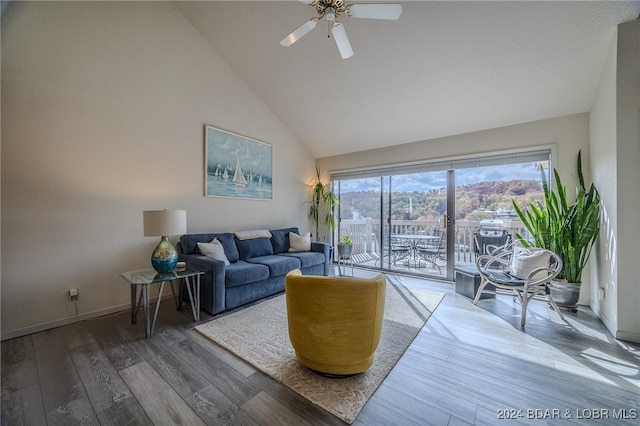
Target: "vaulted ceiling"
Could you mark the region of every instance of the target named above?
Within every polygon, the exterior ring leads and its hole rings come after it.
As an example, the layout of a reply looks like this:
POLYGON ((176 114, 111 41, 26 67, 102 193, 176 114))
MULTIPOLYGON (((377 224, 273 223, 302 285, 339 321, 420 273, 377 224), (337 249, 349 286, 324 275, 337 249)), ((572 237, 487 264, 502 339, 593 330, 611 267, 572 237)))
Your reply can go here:
POLYGON ((216 1, 190 2, 173 3, 229 65, 317 158, 452 135, 589 111, 617 24, 637 19, 640 13, 640 1, 468 1, 402 1, 403 13, 398 21, 341 18, 355 54, 343 61, 324 21, 290 48, 282 47, 278 41, 316 14, 313 8, 299 1, 216 1))

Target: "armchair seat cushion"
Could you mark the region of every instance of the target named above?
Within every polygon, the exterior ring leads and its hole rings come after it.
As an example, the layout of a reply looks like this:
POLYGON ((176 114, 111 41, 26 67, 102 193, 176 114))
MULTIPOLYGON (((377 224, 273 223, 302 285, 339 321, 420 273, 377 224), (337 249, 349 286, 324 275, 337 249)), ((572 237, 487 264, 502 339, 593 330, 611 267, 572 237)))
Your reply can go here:
POLYGON ((512 276, 508 271, 502 270, 483 269, 483 273, 488 276, 491 281, 499 283, 505 285, 522 286, 525 280, 512 276))

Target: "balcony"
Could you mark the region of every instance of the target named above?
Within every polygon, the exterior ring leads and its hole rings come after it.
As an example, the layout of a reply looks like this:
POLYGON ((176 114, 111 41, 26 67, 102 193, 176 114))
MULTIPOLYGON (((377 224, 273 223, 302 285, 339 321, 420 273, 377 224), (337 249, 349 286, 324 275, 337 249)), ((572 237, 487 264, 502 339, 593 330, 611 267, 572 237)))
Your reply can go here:
MULTIPOLYGON (((380 220, 368 219, 353 219, 340 221, 339 235, 350 235, 353 246, 351 259, 355 265, 371 268, 380 268, 382 256, 381 241, 386 245, 388 241, 386 235, 382 241, 380 236, 389 234, 385 225, 385 233, 381 234, 380 220)), ((468 221, 460 220, 455 223, 456 229, 454 247, 455 264, 466 264, 475 263, 476 257, 474 235, 481 227, 479 221, 468 221)), ((446 278, 446 256, 441 256, 437 261, 440 268, 425 262, 398 261, 394 262, 385 257, 382 269, 413 274, 446 278)), ((437 235, 438 229, 442 226, 442 222, 438 220, 392 220, 390 235, 437 235)), ((521 221, 516 218, 504 218, 503 227, 512 237, 518 232, 526 238, 528 234, 521 221)), ((338 232, 336 232, 335 241, 338 237, 338 232)))

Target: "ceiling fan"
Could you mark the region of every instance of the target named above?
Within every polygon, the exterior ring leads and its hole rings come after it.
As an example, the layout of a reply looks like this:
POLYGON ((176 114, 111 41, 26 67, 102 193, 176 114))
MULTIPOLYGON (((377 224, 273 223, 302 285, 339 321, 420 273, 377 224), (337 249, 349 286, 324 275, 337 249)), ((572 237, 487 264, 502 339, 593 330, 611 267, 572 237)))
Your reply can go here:
POLYGON ((384 4, 380 3, 372 4, 360 4, 346 5, 344 0, 297 0, 315 8, 318 16, 307 21, 279 42, 282 46, 289 47, 317 26, 320 20, 325 19, 328 23, 331 33, 334 38, 342 58, 347 59, 353 55, 353 51, 344 28, 336 19, 342 15, 357 18, 397 20, 400 16, 402 12, 402 4, 384 4))

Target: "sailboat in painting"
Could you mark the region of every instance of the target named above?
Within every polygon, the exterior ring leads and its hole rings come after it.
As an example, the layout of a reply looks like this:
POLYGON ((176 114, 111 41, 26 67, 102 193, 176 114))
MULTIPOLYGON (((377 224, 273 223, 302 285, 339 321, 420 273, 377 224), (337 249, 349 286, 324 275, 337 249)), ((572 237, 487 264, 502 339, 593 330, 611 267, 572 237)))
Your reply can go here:
POLYGON ((238 153, 236 167, 233 179, 233 182, 236 187, 244 188, 248 185, 247 181, 244 176, 240 165, 239 155, 238 153))

